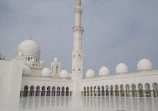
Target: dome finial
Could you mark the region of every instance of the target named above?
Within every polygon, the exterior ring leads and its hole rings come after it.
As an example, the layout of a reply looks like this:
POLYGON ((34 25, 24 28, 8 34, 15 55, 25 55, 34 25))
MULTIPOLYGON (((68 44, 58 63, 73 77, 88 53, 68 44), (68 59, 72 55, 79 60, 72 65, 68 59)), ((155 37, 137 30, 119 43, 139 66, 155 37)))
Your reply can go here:
POLYGON ((32 40, 32 37, 30 32, 30 40, 32 40))

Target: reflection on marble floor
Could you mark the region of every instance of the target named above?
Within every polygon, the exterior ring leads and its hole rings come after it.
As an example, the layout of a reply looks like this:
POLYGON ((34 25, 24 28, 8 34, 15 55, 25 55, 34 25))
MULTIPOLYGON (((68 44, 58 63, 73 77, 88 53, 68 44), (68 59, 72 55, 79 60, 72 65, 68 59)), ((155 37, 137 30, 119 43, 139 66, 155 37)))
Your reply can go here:
POLYGON ((158 98, 131 98, 111 97, 82 97, 78 98, 68 97, 30 97, 24 98, 24 97, 20 99, 19 106, 19 111, 64 111, 62 110, 67 111, 94 111, 92 110, 99 111, 158 111, 158 98))

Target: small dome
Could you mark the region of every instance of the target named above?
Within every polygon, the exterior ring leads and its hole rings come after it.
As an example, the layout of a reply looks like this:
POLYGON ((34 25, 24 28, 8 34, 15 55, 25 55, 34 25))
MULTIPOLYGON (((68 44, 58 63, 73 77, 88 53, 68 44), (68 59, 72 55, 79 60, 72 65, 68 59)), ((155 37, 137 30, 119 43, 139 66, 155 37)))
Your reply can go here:
POLYGON ((121 74, 128 73, 128 68, 126 64, 122 63, 121 63, 117 65, 116 68, 116 72, 117 74, 121 74))
POLYGON ((24 66, 23 69, 23 73, 21 74, 26 75, 28 76, 31 75, 31 71, 32 72, 30 68, 28 66, 24 66))
POLYGON ((30 55, 32 55, 39 56, 40 58, 40 47, 36 44, 37 43, 32 40, 26 40, 22 42, 21 42, 19 46, 18 45, 18 55, 22 55, 20 54, 19 53, 30 55))
POLYGON ((96 77, 95 76, 95 72, 91 69, 89 69, 86 73, 86 78, 96 77))
POLYGON ((49 68, 44 68, 41 73, 41 76, 50 76, 50 72, 51 72, 49 68))
POLYGON ((139 72, 146 71, 151 71, 152 69, 152 64, 148 59, 144 58, 143 58, 138 62, 137 67, 137 68, 139 72))
POLYGON ((33 58, 32 60, 31 58, 31 62, 35 62, 37 61, 33 58))
POLYGON ((44 62, 42 61, 40 61, 40 64, 44 64, 44 62))
POLYGON ((54 61, 58 61, 58 58, 54 58, 54 61))
POLYGON ((68 78, 69 76, 69 74, 67 70, 62 70, 60 73, 60 77, 64 78, 68 78))
POLYGON ((99 71, 99 76, 109 76, 110 75, 110 71, 107 67, 103 66, 99 71))

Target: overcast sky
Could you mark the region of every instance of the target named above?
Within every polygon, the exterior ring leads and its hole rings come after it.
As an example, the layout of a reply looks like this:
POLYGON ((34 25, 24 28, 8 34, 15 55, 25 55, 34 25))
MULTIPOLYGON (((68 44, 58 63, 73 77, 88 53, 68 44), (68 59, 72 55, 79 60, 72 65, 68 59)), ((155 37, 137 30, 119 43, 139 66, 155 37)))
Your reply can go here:
MULTIPOLYGON (((116 73, 115 72, 115 68, 118 63, 123 62, 128 66, 130 72, 137 72, 137 63, 143 56, 149 59, 153 64, 153 69, 158 69, 158 0, 82 0, 82 8, 83 12, 82 17, 82 25, 86 31, 83 34, 83 52, 84 58, 83 62, 84 66, 84 73, 90 68, 94 70, 97 74, 101 66, 105 65, 110 69, 112 74, 116 73)), ((74 6, 74 0, 0 0, 0 51, 5 53, 7 60, 15 58, 17 52, 17 48, 20 43, 24 40, 29 39, 30 32, 33 40, 40 46, 41 50, 41 60, 43 60, 46 66, 50 66, 51 62, 52 62, 54 57, 58 57, 62 64, 62 69, 67 69, 70 73, 71 69, 71 58, 73 47, 73 34, 71 29, 74 25, 74 16, 73 12, 74 6)))

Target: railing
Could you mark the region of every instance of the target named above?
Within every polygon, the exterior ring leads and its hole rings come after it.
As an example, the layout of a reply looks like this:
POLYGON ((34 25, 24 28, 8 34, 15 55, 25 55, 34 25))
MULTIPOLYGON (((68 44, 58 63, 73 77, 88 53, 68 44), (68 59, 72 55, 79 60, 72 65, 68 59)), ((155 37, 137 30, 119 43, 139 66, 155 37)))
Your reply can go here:
POLYGON ((103 90, 105 91, 81 91, 82 96, 125 96, 130 97, 128 96, 137 97, 158 97, 158 91, 156 90, 105 90, 107 91, 103 90))
POLYGON ((72 95, 72 91, 20 91, 20 96, 25 96, 23 97, 30 96, 71 96, 72 95))

